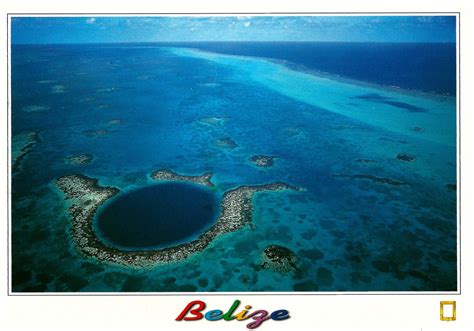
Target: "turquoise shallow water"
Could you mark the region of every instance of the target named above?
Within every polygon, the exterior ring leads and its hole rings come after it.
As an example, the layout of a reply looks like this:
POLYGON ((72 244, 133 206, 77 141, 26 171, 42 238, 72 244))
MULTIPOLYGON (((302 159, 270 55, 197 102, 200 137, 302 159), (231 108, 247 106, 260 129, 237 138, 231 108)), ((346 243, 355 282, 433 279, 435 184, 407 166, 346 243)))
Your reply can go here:
POLYGON ((12 135, 36 129, 41 138, 22 159, 12 178, 12 278, 14 291, 364 291, 433 291, 456 290, 456 125, 456 100, 452 97, 389 88, 293 70, 281 63, 256 58, 222 55, 185 48, 155 47, 45 46, 12 48, 12 135), (150 172, 160 168, 169 168, 184 174, 214 173, 217 195, 240 185, 285 181, 305 188, 304 193, 290 191, 259 193, 254 198, 254 227, 225 235, 215 241, 204 251, 182 262, 140 270, 102 264, 79 254, 70 237, 70 222, 65 203, 52 182, 59 175, 80 173, 99 179, 99 184, 116 186, 125 193, 151 184, 150 172), (261 267, 261 252, 270 243, 289 247, 299 257, 298 272, 283 274, 261 267), (259 168, 248 161, 252 155, 271 155, 276 157, 273 168, 259 168), (84 153, 94 155, 91 164, 74 166, 63 161, 65 157, 84 153), (220 147, 215 140, 230 137, 238 146, 233 149, 220 147), (400 159, 400 155, 415 156, 411 163, 400 159))

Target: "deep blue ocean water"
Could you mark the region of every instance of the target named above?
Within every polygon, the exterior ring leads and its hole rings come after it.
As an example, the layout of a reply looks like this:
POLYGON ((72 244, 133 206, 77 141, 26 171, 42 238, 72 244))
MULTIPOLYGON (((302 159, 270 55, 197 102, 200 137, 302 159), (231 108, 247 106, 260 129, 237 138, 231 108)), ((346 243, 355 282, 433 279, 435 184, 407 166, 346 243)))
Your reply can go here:
POLYGON ((211 52, 233 55, 252 56, 284 61, 288 65, 297 69, 312 70, 320 74, 328 73, 365 82, 398 87, 405 89, 456 95, 456 43, 381 43, 307 42, 203 42, 191 43, 165 43, 169 46, 186 47, 195 48, 211 52))
POLYGON ((311 44, 200 44, 166 44, 12 46, 12 136, 34 130, 41 136, 12 175, 12 278, 14 291, 410 291, 437 291, 457 289, 456 212, 456 100, 454 96, 455 56, 452 44, 415 45, 311 44), (217 197, 235 186, 283 181, 306 188, 304 192, 264 192, 254 196, 253 226, 215 239, 207 249, 182 262, 140 270, 103 264, 79 254, 70 236, 71 222, 64 199, 54 186, 55 177, 78 172, 98 179, 101 185, 119 187, 122 196, 153 184, 148 174, 163 167, 185 174, 213 173, 217 197), (284 274, 261 268, 261 252, 269 244, 285 245, 299 256, 299 272, 284 274), (276 155, 274 167, 261 169, 248 162, 251 155, 276 155), (91 154, 94 160, 88 165, 72 165, 64 160, 70 155, 91 154), (214 141, 229 136, 238 146, 233 149, 219 148, 214 141))
POLYGON ((128 250, 135 250, 151 249, 161 247, 168 247, 178 243, 184 242, 205 231, 216 220, 219 207, 218 199, 214 195, 212 191, 201 186, 182 183, 166 183, 157 185, 148 186, 133 191, 113 199, 98 212, 96 222, 96 228, 104 241, 113 246, 128 250))

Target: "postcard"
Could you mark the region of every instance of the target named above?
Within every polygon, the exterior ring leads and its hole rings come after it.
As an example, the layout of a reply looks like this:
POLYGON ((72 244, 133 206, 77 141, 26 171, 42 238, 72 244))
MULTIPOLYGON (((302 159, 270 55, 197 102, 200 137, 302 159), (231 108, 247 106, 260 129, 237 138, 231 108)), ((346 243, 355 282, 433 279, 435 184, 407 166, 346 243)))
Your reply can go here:
POLYGON ((459 13, 307 13, 119 14, 8 14, 8 199, 8 295, 19 300, 37 297, 46 300, 65 295, 68 299, 122 297, 126 300, 156 298, 168 312, 156 322, 164 328, 197 329, 282 329, 311 326, 297 309, 298 298, 321 305, 336 298, 357 301, 388 295, 416 300, 433 296, 431 311, 435 327, 455 326, 460 316, 461 277, 460 76, 459 13))

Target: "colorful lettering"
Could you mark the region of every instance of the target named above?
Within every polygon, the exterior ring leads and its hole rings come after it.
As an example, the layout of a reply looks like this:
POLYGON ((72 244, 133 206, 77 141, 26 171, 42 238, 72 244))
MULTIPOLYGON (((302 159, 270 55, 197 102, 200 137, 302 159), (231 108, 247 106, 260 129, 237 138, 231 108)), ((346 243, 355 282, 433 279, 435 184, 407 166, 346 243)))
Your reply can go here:
POLYGON ((204 302, 202 301, 197 300, 189 303, 181 313, 176 319, 176 321, 180 321, 184 319, 186 321, 190 321, 199 320, 203 317, 202 313, 199 312, 206 308, 204 307, 206 306, 204 302), (194 317, 184 317, 186 316, 188 312, 189 312, 194 315, 196 316, 194 317), (191 310, 191 308, 196 305, 199 307, 191 310))
POLYGON ((242 321, 251 319, 252 321, 246 325, 248 329, 256 329, 264 322, 268 320, 281 321, 288 319, 290 316, 288 310, 281 309, 275 311, 270 314, 267 310, 260 309, 250 313, 251 306, 246 304, 245 309, 234 315, 234 313, 240 305, 240 300, 235 300, 226 313, 219 309, 210 310, 204 314, 202 313, 206 306, 205 302, 198 300, 190 302, 177 317, 175 321, 195 321, 200 320, 204 317, 208 321, 216 321, 220 320, 231 321, 233 320, 242 321))

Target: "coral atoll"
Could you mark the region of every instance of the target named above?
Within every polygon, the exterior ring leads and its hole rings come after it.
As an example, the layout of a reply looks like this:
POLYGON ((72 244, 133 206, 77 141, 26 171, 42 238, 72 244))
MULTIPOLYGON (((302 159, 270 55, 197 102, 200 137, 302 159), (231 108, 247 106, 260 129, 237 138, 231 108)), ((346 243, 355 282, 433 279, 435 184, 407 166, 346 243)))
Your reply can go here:
MULTIPOLYGON (((72 218, 73 226, 73 238, 79 250, 84 254, 105 262, 136 267, 141 267, 178 261, 184 259, 197 252, 204 250, 213 239, 227 233, 236 231, 250 224, 252 220, 252 198, 255 193, 262 191, 293 190, 299 190, 299 188, 285 183, 274 183, 261 185, 243 186, 225 192, 221 204, 221 213, 213 226, 196 239, 189 242, 166 248, 161 249, 137 251, 125 251, 106 245, 98 238, 93 229, 92 222, 97 209, 107 200, 119 193, 119 189, 112 187, 103 187, 99 185, 97 180, 81 175, 70 175, 61 177, 56 180, 56 185, 64 194, 69 203, 69 212, 72 218)), ((212 187, 211 174, 207 173, 201 176, 190 176, 180 175, 170 170, 160 170, 152 173, 151 178, 157 181, 186 181, 212 187)))

